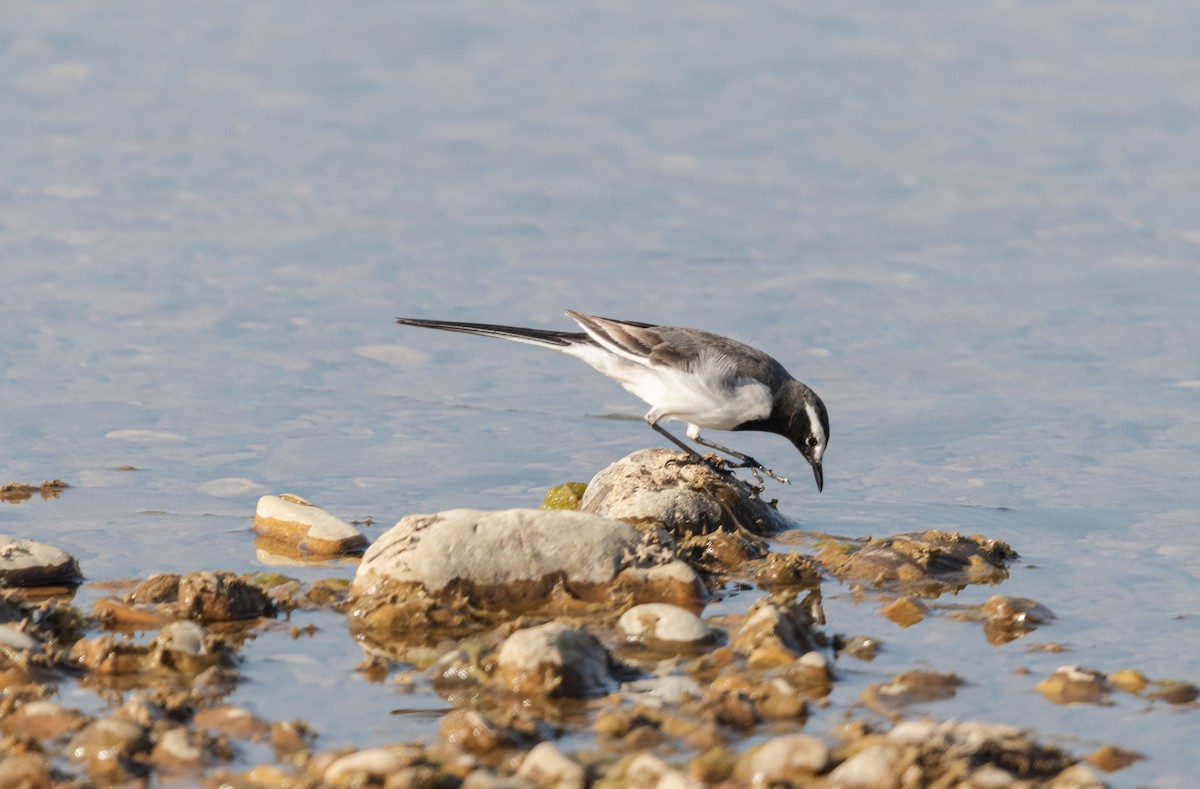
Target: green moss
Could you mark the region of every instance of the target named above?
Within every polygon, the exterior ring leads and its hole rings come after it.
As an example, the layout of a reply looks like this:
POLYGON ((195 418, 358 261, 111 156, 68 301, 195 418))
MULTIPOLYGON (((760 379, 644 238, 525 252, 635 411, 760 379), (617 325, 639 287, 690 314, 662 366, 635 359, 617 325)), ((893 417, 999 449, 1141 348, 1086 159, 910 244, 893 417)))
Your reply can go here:
POLYGON ((548 489, 541 505, 541 509, 550 510, 578 510, 586 487, 586 483, 578 482, 567 482, 548 489))

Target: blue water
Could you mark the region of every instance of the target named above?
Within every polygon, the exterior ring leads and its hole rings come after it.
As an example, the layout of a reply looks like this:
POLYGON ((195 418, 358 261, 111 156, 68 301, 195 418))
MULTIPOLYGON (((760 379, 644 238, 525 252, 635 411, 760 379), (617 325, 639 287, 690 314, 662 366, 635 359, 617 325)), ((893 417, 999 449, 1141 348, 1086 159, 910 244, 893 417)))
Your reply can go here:
MULTIPOLYGON (((0 276, 0 436, 5 481, 62 477, 75 485, 61 500, 0 506, 0 531, 44 539, 76 554, 94 581, 198 568, 259 569, 248 524, 258 494, 296 492, 348 519, 371 516, 385 527, 404 514, 460 506, 535 505, 548 485, 579 479, 658 438, 637 421, 645 407, 580 363, 536 349, 394 326, 397 315, 571 328, 561 309, 710 329, 763 346, 824 397, 833 418, 824 494, 818 496, 797 453, 778 436, 738 434, 737 446, 797 481, 778 493, 783 510, 812 530, 879 535, 931 525, 1003 537, 1024 557, 1000 592, 1035 597, 1060 617, 1030 639, 1069 642, 1063 656, 986 646, 976 626, 935 618, 905 632, 829 587, 830 630, 870 631, 890 643, 866 679, 923 664, 962 673, 973 683, 930 713, 1019 722, 1082 752, 1109 740, 1151 757, 1110 778, 1114 785, 1190 786, 1196 714, 1121 696, 1113 708, 1058 709, 1031 691, 1060 662, 1198 681, 1200 370, 1200 223, 1194 207, 1200 188, 1200 8, 1188 2, 764 4, 364 3, 314 7, 279 1, 199 5, 35 3, 0 8, 0 276)), ((349 722, 315 689, 308 717, 328 743, 428 736, 434 721, 386 714, 422 704, 364 689, 349 722)), ((279 655, 298 646, 265 637, 250 648, 243 701, 269 716, 279 655)), ((357 688, 349 642, 315 647, 357 688)), ((848 702, 859 686, 851 672, 837 700, 848 702)), ((310 580, 349 569, 295 570, 310 580)))

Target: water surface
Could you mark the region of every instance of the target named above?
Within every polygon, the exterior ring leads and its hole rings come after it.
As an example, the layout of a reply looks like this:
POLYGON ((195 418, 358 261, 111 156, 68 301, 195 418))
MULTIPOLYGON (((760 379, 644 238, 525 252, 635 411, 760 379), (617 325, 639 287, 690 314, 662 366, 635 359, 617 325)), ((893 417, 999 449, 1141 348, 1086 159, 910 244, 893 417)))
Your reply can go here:
MULTIPOLYGON (((824 397, 833 418, 824 494, 817 496, 799 456, 777 436, 738 434, 736 445, 797 482, 778 491, 781 509, 811 530, 866 536, 936 525, 1006 539, 1023 555, 1001 592, 1039 599, 1059 620, 1030 638, 1069 644, 1063 656, 986 645, 977 626, 935 618, 904 632, 829 582, 830 631, 874 633, 888 644, 877 662, 846 666, 834 700, 849 703, 862 685, 915 665, 960 672, 971 684, 930 714, 1021 723, 1081 753, 1112 741, 1151 757, 1112 778, 1114 785, 1190 786, 1196 713, 1122 696, 1113 707, 1058 708, 1031 689, 1060 662, 1197 681, 1198 465, 1200 182, 1200 8, 1164 0, 1146 3, 939 2, 736 6, 706 3, 565 5, 370 2, 334 8, 274 1, 181 7, 150 3, 9 5, 0 11, 0 157, 0 389, 5 481, 63 477, 75 486, 59 500, 0 506, 0 531, 47 540, 77 555, 93 581, 196 569, 261 570, 248 526, 258 494, 297 492, 347 519, 370 516, 384 526, 413 511, 535 505, 548 485, 579 478, 658 439, 638 421, 644 406, 578 362, 531 348, 394 326, 397 315, 570 328, 562 309, 710 329, 763 346, 824 397)), ((389 713, 440 702, 381 693, 352 671, 360 655, 337 617, 316 615, 323 631, 305 642, 267 633, 251 646, 237 699, 270 717, 307 717, 329 745, 433 736, 437 718, 389 713), (313 704, 272 713, 291 682, 301 683, 313 704)), ((345 567, 294 570, 302 579, 351 574, 345 567)), ((969 589, 952 602, 980 602, 996 589, 969 589)), ((746 607, 753 593, 718 604, 746 607)))

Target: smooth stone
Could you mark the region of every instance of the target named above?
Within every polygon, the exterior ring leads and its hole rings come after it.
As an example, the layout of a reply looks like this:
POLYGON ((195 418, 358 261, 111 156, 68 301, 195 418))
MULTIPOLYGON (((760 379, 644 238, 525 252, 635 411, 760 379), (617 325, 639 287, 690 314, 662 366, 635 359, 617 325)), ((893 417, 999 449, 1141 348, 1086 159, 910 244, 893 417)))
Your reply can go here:
POLYGON ((380 781, 406 767, 413 765, 420 759, 421 750, 418 746, 404 746, 368 748, 350 753, 335 760, 323 773, 323 782, 336 786, 360 786, 366 781, 380 781))
POLYGON ((715 471, 705 463, 687 461, 682 452, 654 448, 637 451, 599 471, 588 484, 580 505, 582 511, 619 519, 634 524, 659 524, 677 537, 714 531, 723 527, 732 530, 739 526, 752 533, 769 533, 791 528, 793 524, 756 494, 744 483, 715 471))
POLYGON ((660 704, 677 704, 684 700, 699 699, 704 697, 704 688, 692 677, 677 675, 669 675, 660 677, 650 677, 621 684, 621 689, 624 694, 635 698, 642 703, 650 701, 660 704))
POLYGON ((83 580, 77 560, 58 548, 31 540, 8 535, 0 535, 0 587, 35 587, 65 584, 78 584, 83 580))
POLYGON ((587 785, 585 768, 564 754, 552 742, 546 741, 538 744, 526 755, 516 773, 518 777, 527 779, 540 786, 552 786, 558 789, 583 789, 587 785))
POLYGON ((179 772, 192 771, 200 769, 204 754, 203 749, 196 744, 186 728, 176 727, 160 735, 151 753, 151 760, 159 770, 167 772, 179 772))
POLYGON ((827 778, 830 785, 850 789, 854 787, 870 787, 870 789, 888 789, 899 786, 900 777, 896 773, 896 768, 900 761, 902 755, 896 746, 885 744, 875 744, 868 747, 852 756, 830 772, 827 778))
POLYGON ((770 785, 787 782, 798 774, 815 775, 825 770, 830 762, 830 750, 820 739, 804 734, 794 734, 773 738, 751 752, 739 762, 738 771, 747 782, 757 785, 770 785))
POLYGON ((688 644, 696 644, 706 641, 712 636, 712 632, 697 615, 681 607, 663 603, 648 603, 632 607, 621 616, 616 626, 628 641, 688 644))
POLYGON ((0 626, 0 645, 14 651, 21 652, 31 652, 35 650, 40 650, 40 645, 35 639, 14 625, 6 624, 0 626))
POLYGON ((696 572, 664 551, 647 551, 638 532, 623 522, 586 513, 561 510, 516 509, 497 511, 457 509, 434 514, 406 516, 369 546, 351 584, 351 595, 360 598, 388 594, 398 586, 418 586, 431 595, 467 594, 477 606, 531 608, 545 602, 560 587, 577 597, 598 602, 609 600, 618 587, 639 601, 668 600, 697 604, 708 596, 696 572))
POLYGON ((615 689, 616 683, 610 673, 608 653, 597 639, 584 629, 571 627, 557 622, 550 623, 517 631, 508 637, 497 653, 497 672, 512 692, 525 695, 583 697, 603 695, 615 689))
POLYGON ((291 494, 262 496, 258 501, 254 522, 256 531, 310 553, 326 555, 335 555, 360 551, 367 545, 367 539, 358 529, 302 498, 291 494))
POLYGON ((92 763, 114 762, 118 759, 128 757, 145 749, 149 744, 145 729, 141 726, 131 721, 110 717, 97 720, 87 725, 73 738, 68 746, 68 752, 73 760, 92 763))
POLYGON ((191 620, 179 620, 162 627, 156 639, 156 643, 164 650, 180 653, 192 657, 198 657, 207 654, 206 639, 208 632, 203 626, 191 620))

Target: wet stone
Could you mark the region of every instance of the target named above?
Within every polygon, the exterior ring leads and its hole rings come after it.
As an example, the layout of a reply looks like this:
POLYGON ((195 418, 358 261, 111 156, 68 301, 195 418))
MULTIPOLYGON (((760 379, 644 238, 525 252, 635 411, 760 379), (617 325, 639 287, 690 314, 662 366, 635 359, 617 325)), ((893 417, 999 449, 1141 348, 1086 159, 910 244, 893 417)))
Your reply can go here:
POLYGON ((1031 599, 998 595, 994 595, 984 604, 982 612, 985 617, 984 624, 985 636, 990 644, 997 645, 1008 643, 1029 633, 1053 621, 1055 616, 1048 608, 1031 599))
POLYGON ((303 552, 325 556, 350 554, 360 552, 366 547, 367 541, 364 535, 356 528, 300 497, 290 494, 262 496, 258 501, 254 521, 254 529, 260 533, 303 552))
POLYGON ((711 640, 714 634, 695 613, 680 607, 661 603, 649 603, 635 606, 624 613, 617 623, 618 630, 627 640, 646 644, 651 647, 666 648, 683 645, 701 645, 711 640))
POLYGON ((814 776, 825 771, 830 762, 830 748, 817 738, 802 734, 794 734, 774 738, 747 753, 739 761, 734 775, 741 781, 755 785, 771 785, 783 783, 802 783, 802 778, 814 776))
POLYGON ((1194 703, 1200 696, 1200 689, 1193 683, 1184 681, 1168 680, 1161 680, 1155 683, 1156 688, 1147 695, 1151 700, 1160 701, 1179 705, 1194 703))
POLYGON ((844 655, 868 662, 873 660, 878 654, 881 644, 878 639, 867 636, 857 635, 848 638, 837 648, 838 657, 844 655))
POLYGON ((901 673, 890 682, 869 685, 863 691, 860 698, 865 705, 886 713, 909 705, 952 698, 964 683, 962 679, 953 673, 914 670, 901 673))
POLYGON ((31 701, 19 707, 16 711, 0 717, 0 733, 9 736, 22 735, 41 741, 58 738, 82 728, 87 723, 87 718, 79 712, 66 709, 60 705, 49 701, 31 701))
POLYGON ((270 734, 270 725, 247 710, 231 706, 225 706, 205 709, 196 713, 193 723, 196 728, 214 731, 238 739, 260 741, 268 738, 270 734))
POLYGON ((263 591, 232 573, 219 571, 204 571, 182 575, 165 573, 153 575, 142 582, 129 594, 127 600, 130 604, 153 605, 175 618, 195 619, 202 622, 233 621, 275 615, 275 605, 263 591))
POLYGON ((0 587, 39 587, 61 585, 74 585, 82 582, 82 575, 77 560, 57 547, 10 535, 0 535, 0 587))
POLYGON ((324 770, 323 777, 324 782, 330 785, 356 787, 372 781, 381 782, 405 768, 418 764, 424 757, 423 749, 418 746, 408 745, 394 745, 359 750, 336 759, 324 770))
POLYGON ((464 600, 484 610, 529 610, 553 604, 558 593, 574 599, 611 604, 614 597, 626 597, 636 602, 671 602, 697 609, 708 595, 695 572, 660 549, 649 548, 635 529, 619 521, 579 512, 523 509, 488 511, 458 509, 431 515, 408 515, 367 549, 350 589, 363 622, 392 622, 388 606, 411 604, 414 588, 442 601, 464 600))
POLYGON ((589 482, 581 504, 581 510, 635 524, 659 524, 677 538, 724 529, 731 531, 743 530, 753 534, 765 534, 791 528, 793 524, 744 483, 730 475, 717 473, 707 463, 691 462, 684 453, 660 449, 644 449, 633 453, 602 470, 589 482))
POLYGON ((1143 755, 1133 751, 1124 749, 1108 743, 1094 751, 1086 757, 1087 763, 1105 772, 1114 772, 1125 768, 1140 760, 1146 759, 1143 755))
POLYGON ((161 734, 153 747, 150 758, 157 769, 167 773, 196 772, 202 767, 204 751, 196 736, 183 727, 176 727, 161 734))
POLYGON ((905 628, 909 627, 922 621, 928 614, 928 607, 923 603, 910 597, 903 597, 892 601, 879 609, 880 614, 899 626, 905 628))
POLYGON ((537 745, 526 755, 516 773, 518 777, 526 779, 538 786, 552 786, 558 789, 583 789, 587 785, 585 768, 564 754, 551 742, 542 742, 537 745))
POLYGON ((804 603, 786 599, 763 598, 751 605, 748 615, 732 636, 730 645, 735 652, 748 657, 752 666, 763 668, 787 663, 804 654, 819 648, 819 639, 813 629, 815 624, 804 603))
POLYGON ((129 758, 149 748, 149 740, 143 727, 130 721, 111 717, 97 720, 87 725, 72 738, 68 746, 68 752, 72 759, 85 764, 90 773, 109 775, 121 775, 130 773, 129 758))
POLYGON ((1149 683, 1148 679, 1138 671, 1131 669, 1124 669, 1109 674, 1107 677, 1108 682, 1118 689, 1128 693, 1137 693, 1145 689, 1149 683))
POLYGON ((969 584, 995 584, 1008 577, 1007 562, 1018 557, 1013 549, 1002 541, 935 530, 929 530, 858 542, 827 542, 816 557, 831 573, 842 579, 860 582, 873 587, 888 586, 909 590, 914 594, 935 595, 959 589, 969 584))
POLYGON ((1062 666, 1034 688, 1048 700, 1057 704, 1111 704, 1108 683, 1101 673, 1093 670, 1083 669, 1076 666, 1062 666))
POLYGON ((585 630, 552 622, 544 625, 517 631, 504 642, 497 655, 497 672, 501 680, 511 692, 522 695, 583 697, 604 695, 618 687, 610 672, 610 659, 604 648, 597 639, 585 630))
POLYGON ((503 747, 509 747, 515 744, 516 740, 512 733, 503 727, 494 723, 478 711, 473 710, 458 709, 445 714, 439 722, 439 731, 441 739, 451 746, 476 754, 486 754, 503 747))
POLYGON ((57 785, 54 779, 54 770, 45 757, 36 753, 8 753, 0 758, 0 786, 24 789, 49 789, 57 785))

